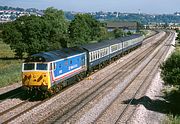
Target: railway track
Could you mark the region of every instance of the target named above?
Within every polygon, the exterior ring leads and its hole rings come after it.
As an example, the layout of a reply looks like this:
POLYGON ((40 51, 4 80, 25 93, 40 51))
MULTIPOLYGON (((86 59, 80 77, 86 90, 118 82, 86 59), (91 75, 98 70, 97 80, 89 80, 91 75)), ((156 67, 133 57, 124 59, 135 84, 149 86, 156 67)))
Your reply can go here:
POLYGON ((133 106, 131 105, 132 103, 137 104, 138 98, 142 99, 140 98, 146 99, 146 97, 143 97, 146 90, 149 86, 152 80, 158 69, 159 63, 162 62, 169 48, 169 46, 165 47, 167 48, 162 49, 162 48, 158 50, 157 54, 153 57, 147 65, 145 69, 142 70, 138 76, 133 79, 131 84, 129 85, 124 93, 120 94, 116 100, 111 103, 102 114, 98 117, 94 123, 100 123, 104 122, 109 123, 107 122, 116 123, 127 123, 131 122, 129 121, 133 114, 136 109, 136 106, 133 106), (115 116, 112 116, 110 120, 106 119, 110 114, 114 113, 115 116), (118 111, 116 110, 112 111, 115 106, 120 110, 118 111), (122 100, 125 103, 123 104, 122 105, 122 100), (129 99, 130 98, 132 98, 127 100, 127 95, 129 99), (144 73, 147 72, 149 73, 144 73))
MULTIPOLYGON (((41 123, 47 122, 48 123, 56 122, 58 119, 58 123, 62 123, 66 122, 66 120, 70 119, 75 114, 82 108, 98 95, 100 93, 105 89, 111 85, 113 84, 107 83, 116 78, 119 78, 119 76, 123 76, 123 72, 125 76, 126 69, 127 71, 129 67, 130 68, 133 68, 130 71, 134 69, 136 64, 137 66, 138 64, 138 63, 144 59, 145 59, 145 55, 146 57, 150 52, 151 51, 154 49, 157 44, 155 45, 153 46, 155 47, 150 47, 152 48, 145 51, 146 53, 142 58, 140 57, 139 56, 137 60, 137 56, 134 57, 134 61, 136 58, 136 62, 132 61, 129 63, 128 63, 121 68, 116 68, 117 70, 118 71, 113 73, 117 74, 110 78, 112 79, 106 81, 103 86, 102 85, 100 89, 99 87, 97 92, 92 92, 84 98, 78 101, 78 102, 74 100, 75 101, 73 101, 69 104, 67 105, 68 107, 65 106, 61 108, 61 109, 56 112, 52 114, 50 118, 48 117, 40 122, 41 123), (75 105, 73 107, 73 104, 77 104, 75 105), (58 118, 57 116, 58 114, 58 118), (70 106, 72 107, 69 107, 70 106)), ((81 97, 83 96, 78 96, 81 97)), ((100 83, 99 81, 98 83, 100 83)))
MULTIPOLYGON (((49 123, 54 122, 58 122, 62 119, 64 123, 68 118, 72 117, 73 114, 76 113, 83 107, 87 104, 100 93, 104 91, 106 88, 111 86, 112 84, 107 82, 111 82, 116 81, 112 78, 118 78, 118 76, 125 74, 125 72, 129 69, 130 71, 130 67, 131 67, 131 71, 136 67, 132 67, 139 64, 142 60, 146 58, 145 56, 147 56, 157 45, 157 43, 155 43, 152 47, 147 50, 143 50, 145 51, 141 53, 144 54, 145 54, 146 51, 146 55, 141 57, 134 56, 130 59, 128 60, 130 63, 119 66, 119 68, 115 67, 111 68, 115 70, 117 70, 112 72, 112 76, 110 77, 106 77, 102 79, 100 80, 102 81, 97 82, 98 84, 82 93, 77 97, 70 101, 69 104, 63 105, 62 105, 60 109, 55 111, 56 112, 51 113, 46 117, 38 121, 38 123, 45 123, 45 122, 49 123), (136 62, 133 61, 137 60, 136 61, 136 62), (63 120, 62 117, 63 118, 65 119, 63 120), (131 66, 130 65, 131 63, 131 66), (72 114, 69 114, 70 113, 72 114)), ((32 104, 24 101, 25 102, 21 105, 17 105, 19 106, 17 107, 26 105, 31 104, 30 107, 29 106, 27 110, 23 109, 23 111, 15 114, 11 117, 3 121, 5 123, 12 122, 13 124, 13 120, 14 120, 21 116, 30 110, 31 110, 36 107, 49 100, 50 99, 47 99, 43 101, 37 101, 32 104)), ((5 113, 14 113, 11 111, 18 108, 14 107, 15 108, 9 111, 7 110, 5 113)), ((1 119, 1 113, 0 115, 0 121, 1 119)), ((161 42, 162 40, 158 41, 161 42)), ((6 114, 8 115, 10 114, 6 114)), ((4 114, 3 115, 4 117, 4 114)))
MULTIPOLYGON (((49 100, 54 97, 57 97, 55 96, 59 94, 56 94, 50 98, 47 98, 43 100, 38 98, 31 98, 24 96, 24 98, 21 98, 24 100, 19 100, 21 101, 16 104, 7 108, 3 111, 0 111, 0 122, 1 124, 5 124, 10 122, 18 117, 38 106, 49 100)), ((65 88, 58 93, 60 93, 67 89, 68 88, 65 88)), ((9 96, 11 97, 8 97, 4 100, 7 100, 9 98, 13 98, 13 96, 9 96)), ((21 94, 22 94, 22 92, 18 93, 21 94)), ((16 96, 18 94, 17 92, 16 96)))

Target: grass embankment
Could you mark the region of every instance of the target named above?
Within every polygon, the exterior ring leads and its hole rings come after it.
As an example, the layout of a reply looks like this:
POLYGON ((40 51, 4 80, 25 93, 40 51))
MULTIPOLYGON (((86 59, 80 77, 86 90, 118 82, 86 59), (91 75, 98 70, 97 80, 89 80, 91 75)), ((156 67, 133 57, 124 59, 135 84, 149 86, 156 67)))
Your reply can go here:
MULTIPOLYGON (((168 102, 169 103, 169 107, 165 109, 168 109, 168 113, 167 111, 168 116, 166 120, 165 121, 166 124, 180 124, 180 86, 178 85, 175 85, 167 87, 164 91, 165 91, 165 98, 168 102)), ((173 53, 177 55, 180 56, 180 44, 177 44, 175 53, 173 53)))
POLYGON ((14 53, 7 44, 3 43, 1 38, 0 40, 0 87, 7 86, 7 85, 15 83, 20 81, 21 79, 21 66, 22 60, 19 60, 14 58, 14 53))

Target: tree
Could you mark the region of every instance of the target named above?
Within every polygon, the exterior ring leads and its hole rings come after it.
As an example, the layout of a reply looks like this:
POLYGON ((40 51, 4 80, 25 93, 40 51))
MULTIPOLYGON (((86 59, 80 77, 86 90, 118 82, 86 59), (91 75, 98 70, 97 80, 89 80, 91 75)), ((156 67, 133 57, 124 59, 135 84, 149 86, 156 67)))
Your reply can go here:
POLYGON ((2 33, 3 35, 2 37, 4 42, 8 44, 10 44, 11 49, 16 51, 14 52, 16 53, 15 55, 20 58, 22 58, 23 54, 23 52, 25 52, 26 47, 24 43, 22 43, 22 33, 17 30, 14 22, 12 23, 7 24, 6 23, 5 28, 2 33))
POLYGON ((180 41, 180 32, 178 32, 177 39, 178 40, 180 41))
POLYGON ((176 52, 172 54, 171 57, 166 60, 161 66, 162 71, 161 72, 161 76, 165 83, 168 84, 176 85, 180 85, 180 53, 178 52, 176 52))
POLYGON ((44 16, 40 17, 36 16, 23 16, 19 18, 15 21, 6 25, 3 31, 3 38, 5 43, 10 44, 10 47, 16 52, 16 56, 17 56, 21 58, 25 52, 29 55, 30 55, 41 52, 46 51, 62 48, 60 47, 67 47, 67 36, 68 36, 67 32, 68 26, 66 21, 65 20, 63 12, 59 10, 52 8, 47 8, 47 10, 45 10, 45 12, 44 16))
POLYGON ((49 31, 49 40, 51 43, 51 44, 50 48, 54 49, 58 49, 62 47, 67 47, 68 37, 68 24, 66 20, 65 19, 64 14, 62 10, 58 10, 52 7, 48 8, 47 8, 44 13, 45 15, 43 17, 46 21, 47 26, 49 31))
POLYGON ((122 29, 117 28, 113 31, 115 38, 116 38, 124 36, 125 34, 122 29))
POLYGON ((91 41, 95 40, 99 40, 101 38, 101 34, 104 29, 100 28, 102 27, 101 23, 92 17, 91 15, 87 14, 79 14, 75 15, 75 16, 74 20, 71 21, 69 28, 69 36, 70 40, 69 45, 72 46, 77 46, 88 43, 91 41))
POLYGON ((127 35, 132 35, 132 33, 133 32, 129 31, 128 30, 127 35))

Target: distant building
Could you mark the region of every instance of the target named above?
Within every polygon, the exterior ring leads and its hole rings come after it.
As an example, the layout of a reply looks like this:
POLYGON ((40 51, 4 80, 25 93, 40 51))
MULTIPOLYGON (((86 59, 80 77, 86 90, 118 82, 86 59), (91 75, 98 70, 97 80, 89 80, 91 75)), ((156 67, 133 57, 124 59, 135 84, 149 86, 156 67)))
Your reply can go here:
POLYGON ((180 12, 175 12, 174 15, 179 16, 180 16, 180 12))
POLYGON ((110 21, 108 22, 107 23, 107 27, 108 31, 113 31, 114 29, 118 29, 118 28, 123 30, 126 31, 136 32, 138 29, 138 22, 133 22, 119 21, 112 21, 114 22, 110 21))

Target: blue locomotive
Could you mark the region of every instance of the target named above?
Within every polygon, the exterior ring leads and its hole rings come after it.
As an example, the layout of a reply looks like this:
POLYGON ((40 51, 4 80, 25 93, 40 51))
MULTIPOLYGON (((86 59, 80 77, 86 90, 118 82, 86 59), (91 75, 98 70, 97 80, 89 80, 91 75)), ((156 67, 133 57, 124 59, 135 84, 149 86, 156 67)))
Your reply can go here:
POLYGON ((124 37, 111 40, 108 40, 96 43, 84 45, 79 47, 70 48, 66 48, 59 50, 52 51, 48 52, 44 52, 33 55, 24 62, 22 66, 22 85, 27 88, 32 90, 33 89, 44 90, 45 88, 45 91, 50 90, 55 86, 58 90, 65 86, 67 86, 71 79, 84 77, 88 72, 92 71, 92 70, 101 66, 105 66, 109 61, 130 50, 136 47, 141 45, 144 38, 144 36, 139 34, 135 34, 133 35, 124 37))

